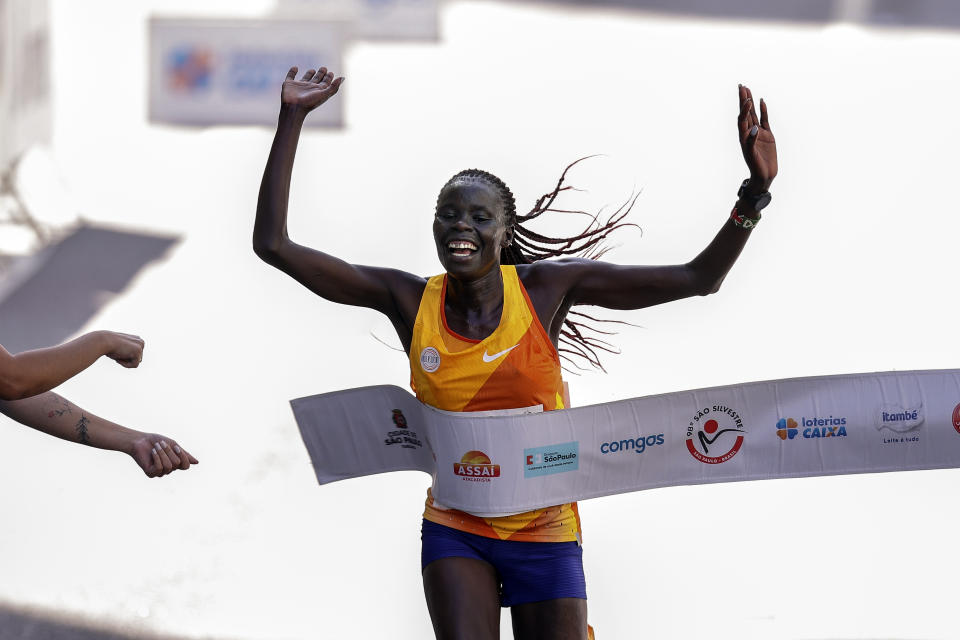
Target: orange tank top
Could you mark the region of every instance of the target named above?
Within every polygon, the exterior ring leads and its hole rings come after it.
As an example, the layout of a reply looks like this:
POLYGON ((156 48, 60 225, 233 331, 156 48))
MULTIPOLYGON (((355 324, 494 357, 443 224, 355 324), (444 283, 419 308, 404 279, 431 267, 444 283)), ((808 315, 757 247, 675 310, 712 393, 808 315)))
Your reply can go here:
MULTIPOLYGON (((504 295, 500 324, 492 334, 479 342, 458 335, 447 327, 444 310, 446 275, 430 277, 423 294, 414 327, 410 351, 411 385, 420 401, 443 410, 454 411, 477 411, 518 408, 540 405, 546 410, 563 409, 561 371, 557 352, 537 316, 513 265, 501 265, 504 295)), ((424 519, 481 536, 519 541, 562 542, 580 540, 580 525, 576 502, 498 518, 482 518, 444 507, 435 501, 428 490, 424 519)))

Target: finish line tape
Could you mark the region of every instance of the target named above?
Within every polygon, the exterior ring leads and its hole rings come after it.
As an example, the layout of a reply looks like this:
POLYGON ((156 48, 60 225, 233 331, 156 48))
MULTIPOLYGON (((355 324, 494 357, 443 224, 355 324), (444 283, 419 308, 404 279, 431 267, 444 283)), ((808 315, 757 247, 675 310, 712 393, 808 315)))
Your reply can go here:
POLYGON ((960 467, 960 369, 844 375, 776 380, 677 392, 550 412, 533 408, 498 412, 462 413, 441 411, 423 404, 397 386, 375 386, 317 395, 290 401, 319 483, 399 470, 420 470, 433 476, 433 496, 443 505, 481 516, 497 516, 601 496, 667 486, 781 478, 960 467))

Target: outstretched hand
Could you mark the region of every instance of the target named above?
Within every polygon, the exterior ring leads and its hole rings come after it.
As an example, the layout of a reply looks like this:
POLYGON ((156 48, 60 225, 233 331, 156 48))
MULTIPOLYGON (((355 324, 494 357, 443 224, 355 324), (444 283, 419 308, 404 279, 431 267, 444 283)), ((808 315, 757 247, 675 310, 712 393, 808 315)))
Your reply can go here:
POLYGON ((342 76, 335 78, 333 73, 322 67, 316 72, 312 69, 307 70, 300 79, 296 81, 297 67, 292 67, 288 72, 282 87, 281 98, 281 104, 300 107, 308 112, 319 106, 336 94, 344 79, 342 76))
POLYGON ((760 105, 760 117, 758 118, 750 89, 743 85, 739 85, 740 112, 738 118, 738 129, 741 148, 750 173, 750 181, 760 192, 767 191, 778 171, 776 145, 770 126, 766 103, 761 98, 760 105))
POLYGON ((193 464, 198 464, 198 460, 181 447, 173 440, 159 434, 144 434, 134 440, 131 447, 130 454, 148 477, 160 477, 178 469, 186 470, 193 464))

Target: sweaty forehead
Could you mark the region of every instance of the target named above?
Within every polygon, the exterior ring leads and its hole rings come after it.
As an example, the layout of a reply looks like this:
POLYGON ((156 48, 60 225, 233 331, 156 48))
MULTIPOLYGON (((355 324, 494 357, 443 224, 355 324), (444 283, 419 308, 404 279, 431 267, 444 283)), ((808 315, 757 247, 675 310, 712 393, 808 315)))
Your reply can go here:
POLYGON ((482 207, 492 212, 502 212, 503 206, 502 199, 498 189, 482 179, 470 177, 458 178, 444 187, 438 198, 438 206, 442 204, 450 204, 469 208, 482 207))

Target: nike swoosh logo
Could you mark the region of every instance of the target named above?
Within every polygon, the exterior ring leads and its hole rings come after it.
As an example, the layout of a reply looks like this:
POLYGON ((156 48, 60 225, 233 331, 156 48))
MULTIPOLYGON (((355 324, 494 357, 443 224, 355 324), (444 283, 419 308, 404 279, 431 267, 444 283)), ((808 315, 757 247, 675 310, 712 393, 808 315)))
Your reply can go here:
POLYGON ((483 362, 488 363, 493 362, 502 356, 508 353, 519 345, 518 344, 492 355, 488 355, 485 349, 483 356, 483 362))

